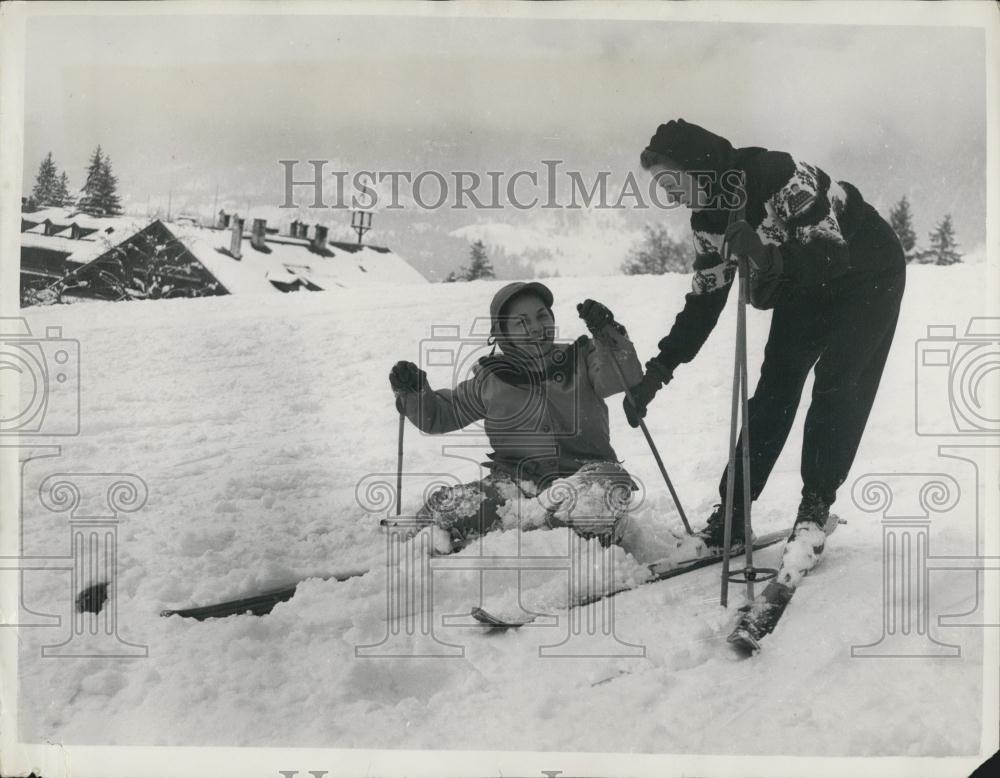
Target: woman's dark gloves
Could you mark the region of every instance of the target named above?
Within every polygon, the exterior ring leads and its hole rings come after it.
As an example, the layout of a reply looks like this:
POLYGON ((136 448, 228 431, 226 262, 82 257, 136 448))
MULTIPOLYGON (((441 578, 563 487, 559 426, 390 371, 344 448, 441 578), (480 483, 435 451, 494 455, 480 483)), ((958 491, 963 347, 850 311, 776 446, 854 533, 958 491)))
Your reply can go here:
POLYGON ((614 321, 614 314, 604 305, 591 299, 587 299, 577 306, 578 313, 590 332, 596 336, 601 334, 605 327, 614 321))
POLYGON ((637 428, 647 412, 647 407, 661 387, 669 383, 673 376, 672 371, 654 358, 647 362, 645 374, 638 384, 632 387, 623 402, 623 406, 628 422, 633 428, 637 428))
POLYGON ((408 394, 419 394, 427 389, 426 373, 415 364, 407 361, 399 361, 392 368, 389 375, 389 381, 393 391, 397 398, 397 408, 401 408, 401 395, 408 394))

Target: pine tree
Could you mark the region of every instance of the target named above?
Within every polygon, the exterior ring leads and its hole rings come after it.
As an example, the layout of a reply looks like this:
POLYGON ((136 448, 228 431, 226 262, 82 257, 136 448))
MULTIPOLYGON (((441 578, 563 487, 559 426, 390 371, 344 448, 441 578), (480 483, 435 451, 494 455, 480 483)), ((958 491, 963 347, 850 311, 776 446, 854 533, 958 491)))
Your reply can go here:
POLYGON ((122 211, 120 200, 117 189, 118 179, 113 173, 110 156, 105 156, 98 185, 99 199, 100 205, 106 215, 119 215, 122 211))
POLYGON ((486 248, 482 240, 478 240, 473 243, 471 248, 470 263, 468 269, 464 269, 466 280, 489 279, 495 278, 494 270, 488 258, 486 248))
POLYGON ((651 227, 647 225, 644 229, 644 237, 630 252, 628 257, 621 267, 622 272, 627 275, 646 274, 663 274, 669 272, 689 272, 693 263, 693 250, 685 243, 672 238, 664 227, 651 227))
POLYGON ((57 189, 58 185, 57 170, 50 151, 40 164, 36 180, 31 197, 35 204, 41 207, 59 205, 57 198, 57 189))
POLYGON ((482 240, 477 240, 471 245, 470 263, 468 267, 461 267, 457 273, 453 271, 449 273, 444 282, 469 281, 481 279, 495 279, 495 273, 487 254, 486 247, 482 240))
POLYGON ((904 195, 899 202, 894 205, 890 212, 889 221, 897 236, 903 248, 908 262, 914 258, 914 250, 916 243, 916 234, 913 228, 911 209, 907 197, 904 195))
POLYGON ((113 173, 110 157, 103 154, 99 144, 91 158, 87 170, 86 179, 79 202, 79 209, 89 214, 98 216, 113 215, 121 213, 121 204, 117 189, 118 179, 113 173))
POLYGON ((950 214, 948 213, 929 236, 930 248, 928 253, 936 265, 951 265, 961 262, 962 254, 957 251, 958 247, 950 214))
POLYGON ((55 192, 55 204, 61 207, 72 205, 72 197, 70 194, 68 176, 64 170, 57 182, 55 192))
POLYGON ((101 148, 99 144, 92 156, 86 172, 86 181, 81 190, 81 196, 78 202, 80 210, 91 215, 102 215, 99 210, 98 197, 98 190, 104 162, 101 148))

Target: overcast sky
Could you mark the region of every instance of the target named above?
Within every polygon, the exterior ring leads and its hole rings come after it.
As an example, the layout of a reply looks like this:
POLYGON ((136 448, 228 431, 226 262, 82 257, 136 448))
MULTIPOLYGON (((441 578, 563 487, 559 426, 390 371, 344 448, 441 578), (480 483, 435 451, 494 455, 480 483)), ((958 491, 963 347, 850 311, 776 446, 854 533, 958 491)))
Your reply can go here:
MULTIPOLYGON (((565 159, 567 168, 638 173, 637 156, 659 123, 680 116, 728 136, 735 145, 759 145, 791 152, 854 184, 883 212, 904 193, 911 197, 921 238, 947 211, 953 215, 962 247, 972 249, 985 240, 986 95, 983 34, 972 29, 635 22, 273 16, 241 17, 176 16, 172 17, 48 17, 29 20, 26 89, 25 191, 29 190, 40 160, 48 150, 78 188, 89 156, 97 142, 111 155, 122 190, 134 210, 163 201, 172 190, 175 206, 210 211, 217 186, 222 204, 280 205, 283 191, 279 159, 329 159, 345 169, 504 170, 539 167, 541 159, 565 159)), ((487 218, 477 212, 420 214, 435 229, 449 231, 487 218)))

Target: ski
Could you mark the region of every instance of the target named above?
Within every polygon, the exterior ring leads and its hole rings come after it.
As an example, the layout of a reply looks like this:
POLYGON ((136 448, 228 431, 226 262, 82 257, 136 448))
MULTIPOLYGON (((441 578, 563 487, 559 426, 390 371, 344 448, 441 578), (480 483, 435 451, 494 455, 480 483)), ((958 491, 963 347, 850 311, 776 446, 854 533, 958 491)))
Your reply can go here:
MULTIPOLYGON (((775 580, 770 581, 762 592, 751 602, 739 608, 740 615, 727 641, 738 654, 744 657, 753 656, 761 650, 761 640, 774 630, 790 602, 799 582, 821 562, 823 545, 819 545, 819 551, 813 550, 812 564, 799 568, 789 566, 788 546, 786 546, 781 567, 775 580), (798 573, 794 576, 782 575, 789 569, 798 573)), ((830 514, 823 531, 828 538, 838 525, 847 522, 834 514, 830 514)))
POLYGON ((737 652, 747 656, 752 656, 760 650, 760 640, 774 629, 785 610, 795 590, 787 585, 772 580, 753 602, 740 608, 741 615, 736 626, 726 640, 737 652))
MULTIPOLYGON (((293 597, 300 581, 285 587, 254 594, 250 594, 234 599, 207 605, 178 609, 165 609, 160 611, 160 617, 180 616, 201 621, 213 618, 221 618, 248 613, 255 616, 262 616, 270 613, 277 604, 287 601, 293 597)), ((305 580, 312 578, 341 581, 365 575, 368 570, 357 570, 321 576, 311 576, 305 580)))
MULTIPOLYGON (((665 570, 658 570, 656 565, 650 566, 652 577, 638 586, 665 580, 699 569, 716 564, 720 564, 723 560, 722 552, 684 561, 665 570)), ((535 621, 539 617, 533 616, 515 620, 504 619, 480 607, 473 607, 470 614, 475 620, 494 631, 502 631, 522 627, 535 621)), ((583 607, 638 587, 632 586, 623 586, 605 593, 590 595, 569 605, 569 608, 583 607)), ((782 530, 763 535, 755 539, 753 545, 754 551, 766 548, 782 541, 788 537, 790 530, 782 530)), ((730 554, 740 554, 744 548, 734 546, 730 554)))

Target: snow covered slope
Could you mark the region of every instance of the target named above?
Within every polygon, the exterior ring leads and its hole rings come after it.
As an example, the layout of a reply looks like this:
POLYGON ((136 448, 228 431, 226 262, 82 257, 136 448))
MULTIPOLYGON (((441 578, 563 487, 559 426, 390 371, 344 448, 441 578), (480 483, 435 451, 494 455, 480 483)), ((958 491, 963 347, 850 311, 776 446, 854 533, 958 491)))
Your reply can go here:
MULTIPOLYGON (((930 324, 957 324, 988 313, 984 267, 912 268, 900 326, 866 438, 836 508, 849 522, 832 537, 823 565, 805 581, 764 653, 751 661, 734 661, 721 639, 733 614, 718 607, 718 568, 709 568, 616 597, 615 632, 623 643, 645 646, 645 657, 540 658, 539 646, 558 642, 561 627, 538 627, 492 636, 460 625, 435 628, 441 641, 464 646, 464 656, 449 659, 361 658, 354 649, 384 639, 386 575, 383 571, 342 583, 312 580, 265 618, 244 616, 202 623, 157 615, 161 608, 205 603, 314 574, 383 563, 384 543, 376 515, 359 508, 355 486, 368 474, 391 474, 395 468, 396 418, 386 376, 394 360, 417 359, 434 326, 456 325, 464 336, 499 284, 481 283, 336 290, 307 295, 232 297, 32 309, 26 314, 34 333, 56 325, 81 344, 82 434, 66 440, 62 456, 25 465, 25 553, 67 553, 67 516, 46 511, 36 499, 40 482, 53 472, 132 472, 149 484, 149 503, 119 524, 117 611, 122 639, 149 647, 148 659, 42 659, 40 646, 65 641, 64 628, 23 629, 20 657, 22 739, 73 743, 245 745, 843 755, 957 755, 977 752, 980 730, 982 631, 932 625, 938 640, 962 646, 961 657, 946 659, 851 659, 851 646, 877 641, 882 629, 882 528, 876 515, 864 514, 851 503, 850 484, 865 472, 947 472, 971 499, 974 472, 966 463, 937 456, 938 440, 914 435, 914 345, 930 324)), ((709 515, 726 453, 734 321, 734 299, 696 363, 682 367, 651 409, 648 423, 695 526, 709 515)), ((554 278, 556 318, 568 338, 583 332, 574 305, 589 296, 607 303, 628 327, 645 360, 681 306, 687 277, 554 278)), ((415 510, 435 472, 471 479, 484 450, 472 437, 432 438, 407 428, 404 510, 415 510), (442 456, 443 443, 473 446, 442 456)), ((647 492, 646 519, 679 524, 641 435, 628 427, 616 399, 611 405, 613 444, 647 492)), ((754 516, 757 532, 788 526, 797 503, 801 414, 754 516)), ((69 616, 71 595, 66 572, 26 573, 24 601, 33 611, 69 616)), ((976 524, 966 502, 930 526, 934 553, 971 553, 976 524)), ((470 571, 434 575, 436 614, 459 614, 478 602, 478 583, 470 571)), ((930 614, 971 611, 977 598, 971 573, 936 573, 930 614)), ((567 532, 525 533, 522 552, 565 554, 567 532)), ((751 373, 759 366, 769 316, 750 312, 751 373)), ((517 553, 517 532, 489 538, 486 553, 517 553)), ((448 385, 449 369, 429 368, 432 386, 448 385)), ((619 554, 621 575, 638 569, 619 554)), ((781 552, 778 546, 760 556, 766 565, 781 552)), ((492 590, 512 586, 499 573, 492 590)))

